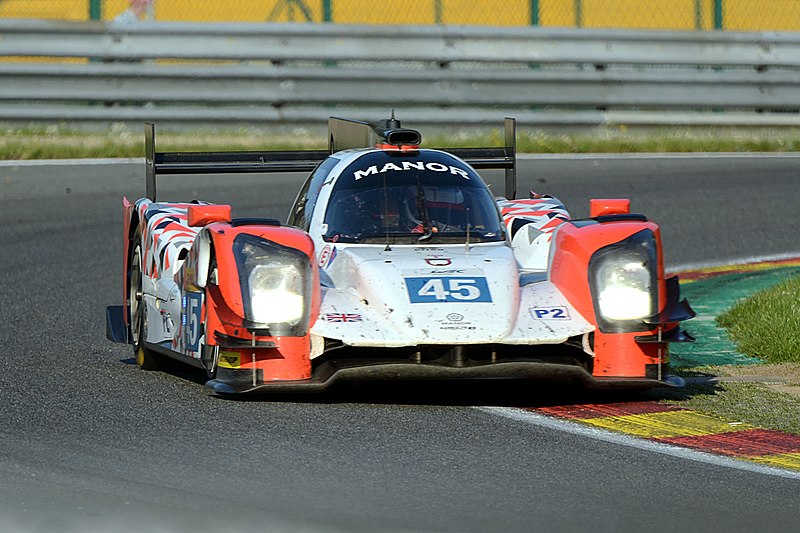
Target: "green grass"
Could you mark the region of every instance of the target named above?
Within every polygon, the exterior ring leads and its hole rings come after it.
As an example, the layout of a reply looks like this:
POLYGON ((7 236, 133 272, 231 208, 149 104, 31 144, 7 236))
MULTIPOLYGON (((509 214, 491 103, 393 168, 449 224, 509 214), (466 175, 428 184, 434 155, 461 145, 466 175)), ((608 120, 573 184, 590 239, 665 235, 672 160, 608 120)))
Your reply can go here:
POLYGON ((800 396, 782 393, 771 389, 763 383, 723 382, 714 384, 695 384, 676 391, 659 393, 656 397, 688 409, 722 417, 733 422, 740 422, 763 428, 800 434, 800 396))
POLYGON ((780 363, 785 362, 800 363, 800 277, 795 277, 740 302, 717 318, 718 324, 727 329, 730 336, 741 353, 763 359, 771 363, 780 363))
MULTIPOLYGON (((108 157, 144 157, 143 131, 120 128, 113 128, 103 132, 83 131, 52 126, 47 128, 0 130, 0 160, 89 158, 108 157)), ((326 137, 314 138, 307 134, 290 135, 286 134, 272 134, 241 129, 223 131, 201 130, 179 133, 157 132, 157 144, 159 151, 194 151, 280 149, 303 149, 324 148, 326 137)))
POLYGON ((800 382, 797 378, 800 367, 800 276, 796 276, 739 302, 716 319, 719 325, 725 328, 741 353, 762 359, 768 364, 784 364, 781 368, 769 365, 704 367, 682 369, 677 373, 685 375, 690 380, 699 376, 727 376, 734 380, 746 378, 742 381, 725 381, 717 383, 692 383, 683 389, 655 392, 660 398, 689 409, 764 428, 800 434, 800 396, 796 392, 800 382), (775 374, 785 380, 783 389, 767 385, 775 374), (747 377, 756 378, 754 382, 745 381, 747 377), (786 393, 793 385, 795 393, 786 393))
MULTIPOLYGON (((554 134, 523 129, 518 130, 518 151, 522 153, 614 153, 671 152, 767 152, 800 151, 800 131, 706 129, 702 130, 678 129, 663 130, 652 133, 631 132, 623 127, 599 129, 583 134, 554 134)), ((102 131, 88 131, 58 125, 36 128, 5 128, 0 125, 0 160, 114 157, 144 157, 142 129, 116 125, 102 131)), ((198 151, 280 149, 318 149, 327 147, 326 135, 301 129, 279 132, 253 128, 219 130, 203 129, 179 132, 158 130, 158 148, 162 151, 194 150, 198 151)), ((437 134, 429 135, 423 130, 424 145, 447 147, 502 146, 504 136, 500 130, 488 132, 462 131, 447 135, 437 134)))

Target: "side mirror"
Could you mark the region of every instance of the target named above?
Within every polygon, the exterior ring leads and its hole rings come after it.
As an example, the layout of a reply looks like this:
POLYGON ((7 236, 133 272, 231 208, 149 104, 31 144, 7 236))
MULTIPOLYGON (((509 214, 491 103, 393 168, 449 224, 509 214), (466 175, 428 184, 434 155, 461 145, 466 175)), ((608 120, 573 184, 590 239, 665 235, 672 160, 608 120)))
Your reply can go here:
POLYGON ((630 214, 630 199, 590 199, 590 217, 592 218, 607 215, 630 214))
POLYGON ((216 222, 231 222, 231 205, 190 205, 188 208, 188 225, 191 227, 201 227, 216 222))

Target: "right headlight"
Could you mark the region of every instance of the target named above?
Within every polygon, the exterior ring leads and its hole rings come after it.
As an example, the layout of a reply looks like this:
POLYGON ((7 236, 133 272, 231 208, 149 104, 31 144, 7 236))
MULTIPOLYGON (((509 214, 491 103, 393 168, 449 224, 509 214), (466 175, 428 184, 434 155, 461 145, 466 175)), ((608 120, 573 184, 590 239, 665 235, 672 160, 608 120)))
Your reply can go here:
POLYGON ((250 300, 250 308, 253 321, 261 323, 284 323, 295 326, 302 318, 304 309, 303 277, 296 265, 277 262, 255 265, 249 273, 248 284, 250 300))
POLYGON ((269 330, 270 335, 283 335, 300 336, 306 333, 309 321, 312 275, 310 260, 303 252, 273 242, 257 236, 243 234, 236 237, 233 246, 239 272, 245 314, 245 318, 250 322, 248 329, 269 330))
POLYGON ((657 314, 658 297, 657 284, 657 259, 655 238, 651 230, 643 230, 618 243, 602 248, 593 254, 589 264, 590 283, 598 324, 602 332, 625 332, 649 329, 643 320, 657 314))

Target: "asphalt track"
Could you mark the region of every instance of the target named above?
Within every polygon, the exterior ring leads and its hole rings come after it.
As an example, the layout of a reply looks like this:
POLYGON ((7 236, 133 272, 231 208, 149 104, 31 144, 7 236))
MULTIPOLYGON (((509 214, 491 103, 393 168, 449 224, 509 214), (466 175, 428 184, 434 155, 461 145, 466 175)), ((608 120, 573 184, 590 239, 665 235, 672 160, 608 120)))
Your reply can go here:
MULTIPOLYGON (((267 401, 230 401, 208 396, 199 373, 178 368, 166 373, 143 373, 132 362, 130 350, 104 340, 103 307, 120 300, 120 196, 140 197, 144 189, 141 163, 0 164, 0 455, 0 531, 535 531, 691 531, 798 531, 800 481, 797 474, 665 447, 656 448, 600 431, 591 433, 565 422, 522 414, 512 407, 549 405, 586 399, 553 386, 348 386, 326 397, 273 398, 267 401)), ((800 157, 752 157, 624 158, 588 157, 521 160, 520 186, 560 197, 577 217, 587 215, 589 197, 631 197, 635 208, 663 224, 667 264, 672 269, 761 258, 800 255, 800 186, 797 182, 800 157)), ((237 214, 284 217, 303 176, 166 178, 159 184, 162 199, 231 201, 237 214)))

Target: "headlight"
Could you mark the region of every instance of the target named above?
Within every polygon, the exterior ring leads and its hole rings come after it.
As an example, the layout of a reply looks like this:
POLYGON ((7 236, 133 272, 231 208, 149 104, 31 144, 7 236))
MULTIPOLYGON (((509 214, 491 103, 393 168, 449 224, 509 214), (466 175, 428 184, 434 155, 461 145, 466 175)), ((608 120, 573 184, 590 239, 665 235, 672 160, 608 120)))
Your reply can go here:
POLYGON ((246 320, 253 323, 251 329, 269 329, 270 335, 304 335, 307 329, 309 320, 309 306, 311 294, 311 267, 309 258, 299 250, 289 248, 256 236, 243 234, 236 237, 233 246, 239 272, 246 320))
POLYGON ((295 325, 302 317, 304 308, 302 280, 302 275, 296 266, 292 265, 270 264, 258 264, 251 270, 248 281, 252 318, 255 322, 266 323, 284 323, 295 325))
POLYGON ((629 320, 647 317, 653 314, 651 297, 650 274, 647 264, 639 261, 627 261, 628 258, 622 258, 622 261, 612 259, 607 261, 599 268, 598 279, 603 280, 598 296, 598 303, 601 313, 607 318, 613 320, 629 320))
POLYGON ((600 249, 593 255, 589 266, 592 291, 595 302, 595 309, 601 330, 619 332, 646 329, 643 320, 656 314, 657 310, 657 260, 655 239, 651 231, 644 230, 623 241, 600 249))

